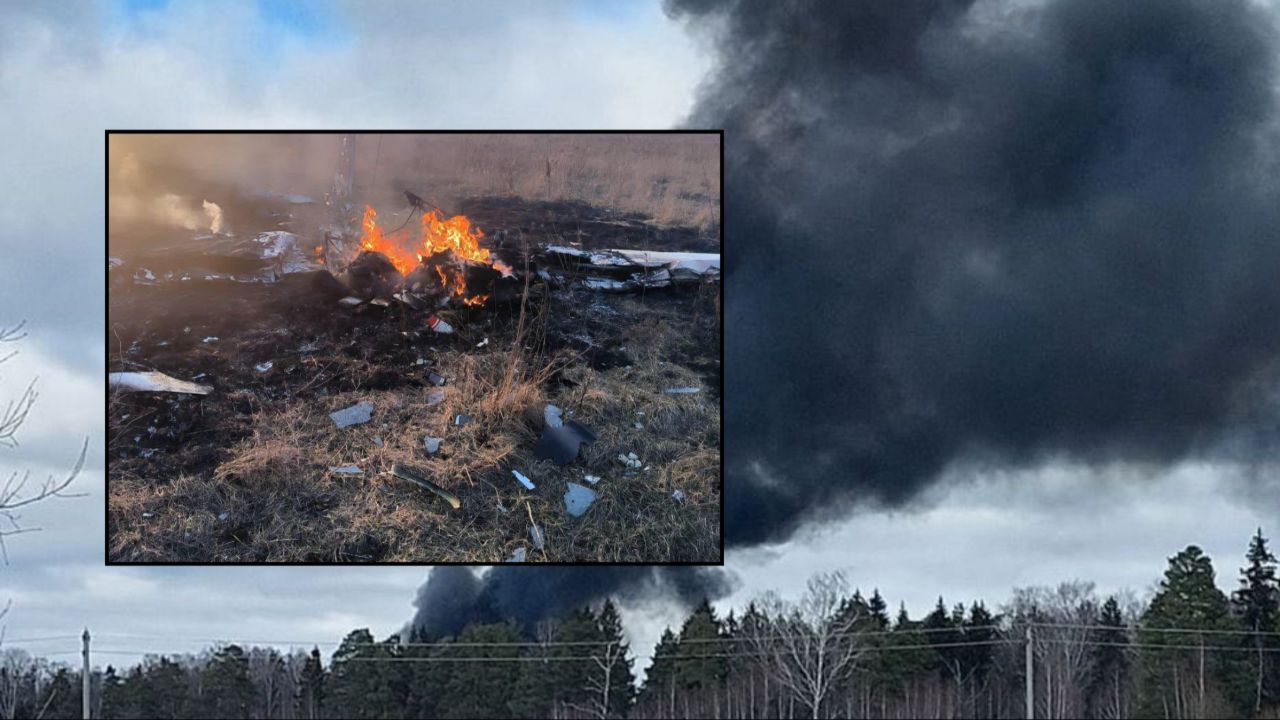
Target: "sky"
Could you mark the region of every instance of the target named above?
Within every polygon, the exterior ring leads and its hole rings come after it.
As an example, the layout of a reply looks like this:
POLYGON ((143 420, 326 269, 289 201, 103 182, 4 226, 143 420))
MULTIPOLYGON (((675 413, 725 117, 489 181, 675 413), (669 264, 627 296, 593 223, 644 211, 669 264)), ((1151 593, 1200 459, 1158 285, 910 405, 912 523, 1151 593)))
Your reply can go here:
MULTIPOLYGON (((91 628, 103 662, 132 662, 140 653, 194 651, 215 640, 271 642, 286 647, 333 646, 354 627, 370 627, 377 636, 397 631, 412 615, 411 603, 427 567, 178 568, 104 567, 104 444, 104 128, 223 128, 667 128, 686 120, 715 61, 707 38, 666 15, 659 3, 538 3, 177 2, 149 1, 0 4, 0 125, 5 161, 0 167, 0 233, 6 253, 0 268, 0 325, 26 319, 30 333, 17 356, 0 367, 0 398, 12 398, 35 376, 41 395, 16 449, 0 449, 4 469, 29 470, 38 478, 67 471, 83 438, 89 438, 88 467, 71 489, 82 496, 47 502, 23 513, 24 525, 42 530, 7 540, 8 564, 0 568, 0 597, 13 600, 4 624, 6 644, 72 661, 81 628, 91 628)), ((1193 542, 1214 557, 1222 588, 1231 589, 1249 536, 1258 525, 1274 533, 1277 504, 1260 504, 1255 468, 1203 460, 1163 467, 1078 465, 1065 460, 1009 471, 968 472, 960 468, 893 512, 867 507, 776 544, 731 551, 726 560, 738 588, 719 604, 726 611, 769 589, 791 596, 812 573, 841 570, 856 587, 880 589, 892 606, 902 601, 917 616, 931 608, 941 592, 949 602, 980 600, 997 606, 1015 587, 1087 578, 1106 593, 1129 587, 1140 594, 1159 578, 1167 557, 1193 542)), ((678 613, 669 607, 624 608, 635 647, 643 654, 678 613)), ((726 253, 734 253, 733 220, 727 220, 726 253)))

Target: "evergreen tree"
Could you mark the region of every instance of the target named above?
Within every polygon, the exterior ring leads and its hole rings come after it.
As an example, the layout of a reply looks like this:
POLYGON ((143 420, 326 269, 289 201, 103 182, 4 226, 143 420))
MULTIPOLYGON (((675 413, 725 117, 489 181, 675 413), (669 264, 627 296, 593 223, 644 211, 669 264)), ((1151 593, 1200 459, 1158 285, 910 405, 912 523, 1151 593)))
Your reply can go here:
POLYGON ((662 715, 673 715, 671 705, 676 692, 677 668, 677 660, 680 652, 679 641, 669 626, 664 631, 654 649, 651 664, 648 669, 641 695, 644 699, 663 709, 662 715))
POLYGON ((60 666, 55 672, 38 696, 35 707, 37 714, 44 718, 55 719, 67 719, 80 718, 82 714, 82 692, 80 675, 60 666))
POLYGON ((1253 651, 1247 654, 1247 660, 1241 663, 1234 683, 1238 705, 1249 708, 1254 714, 1280 701, 1280 659, 1276 658, 1280 650, 1280 637, 1270 634, 1280 616, 1280 588, 1277 584, 1276 569, 1277 560, 1267 547, 1267 540, 1259 528, 1251 540, 1246 557, 1248 565, 1241 569, 1240 588, 1233 595, 1233 607, 1243 628, 1256 634, 1245 636, 1245 645, 1253 651))
POLYGON ((890 619, 887 613, 887 606, 877 587, 868 602, 868 608, 876 630, 882 631, 887 630, 890 626, 890 619))
POLYGON ((319 648, 314 646, 304 665, 300 680, 301 688, 300 707, 300 716, 306 720, 319 720, 323 715, 324 709, 325 673, 319 648))
POLYGON ((450 659, 451 673, 438 704, 439 717, 451 718, 490 718, 508 715, 514 689, 513 679, 518 663, 508 659, 519 657, 520 636, 512 625, 506 622, 470 625, 456 638, 455 647, 450 648, 446 656, 450 659))
POLYGON ((101 703, 103 717, 110 720, 128 717, 132 714, 129 707, 129 699, 124 687, 124 682, 113 666, 107 665, 102 678, 102 698, 101 703))
POLYGON ((1129 642, 1122 613, 1115 596, 1111 596, 1103 603, 1098 622, 1103 628, 1090 632, 1090 639, 1094 644, 1091 651, 1088 706, 1093 717, 1118 717, 1126 715, 1124 698, 1129 666, 1127 646, 1129 642))
POLYGON ((1221 653, 1209 653, 1149 646, 1212 646, 1211 636, 1159 631, 1165 628, 1197 629, 1212 631, 1232 630, 1236 627, 1230 615, 1227 597, 1215 585, 1212 561, 1199 547, 1192 545, 1170 559, 1159 588, 1142 617, 1139 641, 1147 647, 1142 654, 1142 690, 1139 713, 1145 716, 1154 715, 1203 716, 1212 710, 1228 674, 1230 661, 1221 653), (1180 692, 1171 694, 1167 689, 1176 681, 1180 692))
POLYGON ((248 719, 256 690, 249 677, 247 656, 242 648, 234 644, 217 649, 201 673, 201 698, 197 708, 201 717, 222 718, 229 720, 248 719))
POLYGON ((727 664, 717 649, 721 632, 720 623, 708 599, 703 599, 683 625, 679 637, 679 647, 677 655, 676 676, 677 685, 690 690, 716 690, 726 678, 727 664))
POLYGON ((373 656, 374 638, 368 629, 358 629, 348 634, 334 653, 327 682, 328 686, 326 693, 327 717, 378 718, 377 709, 368 702, 368 698, 375 695, 379 684, 377 663, 366 660, 373 656))
POLYGON ((165 657, 147 659, 131 689, 133 696, 133 703, 137 708, 139 714, 144 717, 181 717, 192 710, 188 693, 186 676, 181 666, 165 657))
POLYGON ((604 682, 605 668, 608 668, 609 701, 607 710, 610 717, 622 717, 626 715, 634 697, 634 676, 632 670, 633 659, 629 657, 629 646, 624 637, 621 619, 613 602, 607 599, 599 615, 598 630, 602 645, 598 652, 594 655, 597 659, 597 667, 594 671, 598 681, 604 682))

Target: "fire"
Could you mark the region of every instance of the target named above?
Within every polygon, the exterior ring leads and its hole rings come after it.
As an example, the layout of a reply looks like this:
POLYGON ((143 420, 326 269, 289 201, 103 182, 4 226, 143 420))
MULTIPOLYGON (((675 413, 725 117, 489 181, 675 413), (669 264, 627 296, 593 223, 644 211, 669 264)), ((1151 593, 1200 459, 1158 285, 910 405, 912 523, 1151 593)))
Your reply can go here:
MULTIPOLYGON (((379 252, 386 256, 402 275, 410 273, 423 258, 448 250, 461 260, 493 265, 489 251, 479 246, 479 240, 485 236, 478 228, 473 228, 469 219, 461 215, 445 218, 435 210, 422 215, 419 238, 411 238, 408 229, 384 235, 377 223, 377 212, 370 206, 366 205, 361 225, 362 231, 360 242, 362 250, 379 252)), ((454 295, 464 297, 464 305, 475 306, 482 305, 489 296, 466 297, 466 282, 464 274, 460 269, 447 274, 442 267, 436 266, 442 285, 454 295)))

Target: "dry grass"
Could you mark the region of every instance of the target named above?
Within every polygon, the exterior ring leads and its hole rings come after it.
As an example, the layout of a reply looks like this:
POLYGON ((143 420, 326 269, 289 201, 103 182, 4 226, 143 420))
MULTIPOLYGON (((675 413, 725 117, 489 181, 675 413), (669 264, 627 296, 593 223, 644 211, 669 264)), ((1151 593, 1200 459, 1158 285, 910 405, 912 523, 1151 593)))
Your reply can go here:
MULTIPOLYGON (((689 315, 636 298, 616 298, 618 312, 638 318, 628 337, 631 366, 595 371, 568 351, 540 354, 542 316, 528 317, 502 345, 442 353, 436 360, 449 380, 440 403, 428 405, 429 388, 349 391, 269 402, 245 392, 227 398, 252 405, 245 437, 220 453, 210 472, 164 480, 135 472, 128 462, 113 470, 110 487, 110 556, 115 560, 464 562, 499 563, 522 545, 530 562, 648 562, 720 560, 720 414, 716 394, 666 395, 662 388, 706 385, 703 376, 671 359, 698 352, 687 330, 689 315), (576 462, 562 468, 532 455, 548 401, 598 434, 576 462), (600 476, 595 504, 580 518, 569 517, 561 501, 568 481, 583 484, 587 473, 600 476), (463 501, 456 512, 429 492, 389 475, 395 462, 406 463, 463 501), (375 407, 370 423, 337 429, 327 413, 365 401, 375 407), (530 514, 546 533, 546 551, 535 551, 528 534, 530 514), (632 451, 645 462, 641 470, 625 469, 616 456, 632 451), (445 438, 439 454, 429 457, 422 441, 428 436, 445 438), (339 475, 330 466, 359 465, 363 475, 339 475), (511 475, 518 469, 537 485, 525 491, 511 475), (458 427, 451 420, 459 413, 472 415, 472 422, 458 427), (682 503, 672 497, 677 488, 685 494, 682 503)), ((350 372, 374 372, 353 360, 350 372)), ((698 301, 712 306, 714 294, 698 301)))

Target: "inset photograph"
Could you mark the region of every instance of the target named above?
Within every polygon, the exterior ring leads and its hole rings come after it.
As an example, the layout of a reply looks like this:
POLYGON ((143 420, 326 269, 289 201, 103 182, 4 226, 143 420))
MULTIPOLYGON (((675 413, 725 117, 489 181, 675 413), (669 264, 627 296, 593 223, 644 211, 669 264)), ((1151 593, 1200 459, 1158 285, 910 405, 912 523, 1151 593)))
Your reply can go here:
POLYGON ((721 136, 719 132, 558 133, 153 133, 107 132, 108 350, 107 563, 722 563, 722 435, 721 136))

